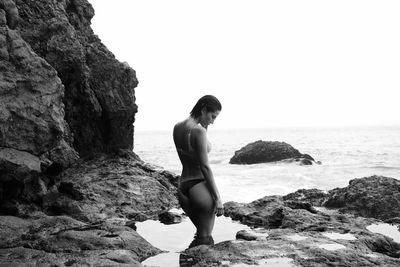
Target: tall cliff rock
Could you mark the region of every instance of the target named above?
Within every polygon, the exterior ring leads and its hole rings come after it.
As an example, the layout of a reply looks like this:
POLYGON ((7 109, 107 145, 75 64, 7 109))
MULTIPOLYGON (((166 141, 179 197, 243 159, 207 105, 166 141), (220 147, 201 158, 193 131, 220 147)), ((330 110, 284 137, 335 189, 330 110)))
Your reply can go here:
POLYGON ((64 92, 65 118, 69 125, 73 136, 73 147, 82 155, 86 155, 96 152, 108 152, 120 148, 133 149, 133 124, 137 107, 135 103, 134 89, 138 84, 134 70, 116 60, 114 56, 101 42, 90 27, 90 21, 94 14, 92 6, 85 0, 67 0, 61 1, 49 0, 41 1, 15 1, 21 19, 18 30, 23 39, 30 44, 33 50, 50 64, 57 72, 65 88, 64 92))
POLYGON ((0 127, 0 197, 2 201, 19 195, 23 193, 24 184, 36 179, 38 174, 45 168, 55 163, 62 167, 67 167, 78 158, 77 154, 68 144, 64 138, 67 131, 67 125, 64 119, 64 105, 62 101, 64 92, 64 87, 56 71, 47 61, 40 57, 20 35, 17 26, 20 19, 17 8, 14 2, 10 0, 1 0, 0 5, 0 127))
POLYGON ((94 14, 92 6, 85 0, 44 0, 38 1, 0 0, 0 162, 0 199, 5 200, 22 195, 31 195, 29 184, 34 184, 39 188, 47 188, 51 182, 42 177, 48 173, 56 174, 68 167, 80 157, 99 153, 108 153, 123 149, 133 150, 133 124, 137 110, 135 102, 134 89, 138 84, 134 69, 116 60, 90 28, 90 21, 94 14))
POLYGON ((0 265, 37 266, 142 266, 139 262, 162 251, 153 247, 133 230, 136 221, 148 218, 157 218, 158 214, 177 205, 176 192, 176 176, 166 171, 156 170, 139 159, 133 152, 133 124, 137 107, 135 103, 134 89, 137 85, 135 72, 128 66, 116 60, 90 28, 90 21, 94 14, 93 7, 85 0, 0 0, 0 265))

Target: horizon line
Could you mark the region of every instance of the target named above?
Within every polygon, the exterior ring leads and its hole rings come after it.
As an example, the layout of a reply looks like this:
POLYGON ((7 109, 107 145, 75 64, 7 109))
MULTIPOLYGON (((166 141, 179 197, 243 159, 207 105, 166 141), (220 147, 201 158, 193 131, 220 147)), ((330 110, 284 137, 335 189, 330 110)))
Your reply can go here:
MULTIPOLYGON (((252 130, 273 129, 292 129, 296 128, 300 129, 321 128, 327 129, 332 128, 384 128, 389 127, 396 128, 400 128, 400 123, 394 123, 392 124, 386 123, 384 124, 364 124, 350 125, 348 124, 338 125, 286 125, 258 126, 260 127, 255 126, 241 127, 214 127, 210 128, 211 131, 226 130, 252 130)), ((173 127, 171 129, 163 128, 139 128, 134 125, 134 132, 142 132, 155 131, 159 132, 168 131, 172 131, 173 127)))

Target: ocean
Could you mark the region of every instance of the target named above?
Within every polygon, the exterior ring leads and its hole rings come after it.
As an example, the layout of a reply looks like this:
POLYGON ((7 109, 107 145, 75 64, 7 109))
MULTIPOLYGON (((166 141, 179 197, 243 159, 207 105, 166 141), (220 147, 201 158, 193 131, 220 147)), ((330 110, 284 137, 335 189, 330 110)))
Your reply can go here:
MULTIPOLYGON (((380 175, 400 179, 400 126, 372 127, 286 128, 250 129, 231 129, 227 130, 215 129, 211 126, 208 131, 208 138, 212 145, 212 149, 209 155, 209 160, 219 190, 223 201, 249 202, 267 195, 284 195, 303 188, 307 189, 316 188, 323 190, 328 190, 338 187, 344 187, 348 185, 349 180, 374 175, 380 175), (296 163, 268 163, 248 165, 234 165, 228 163, 235 151, 247 144, 258 140, 287 142, 302 153, 311 155, 316 161, 321 161, 322 165, 311 165, 301 166, 296 163)), ((172 138, 172 131, 135 131, 134 151, 145 161, 177 174, 181 173, 181 167, 172 138)))
MULTIPOLYGON (((380 127, 347 127, 325 128, 279 128, 257 129, 235 129, 225 130, 215 129, 211 126, 208 131, 208 138, 212 145, 212 149, 209 155, 209 161, 223 202, 231 201, 242 202, 249 202, 268 195, 284 195, 303 188, 307 189, 316 188, 324 190, 329 190, 338 187, 345 187, 351 179, 379 175, 400 179, 400 126, 380 127), (287 142, 302 153, 311 155, 316 161, 321 161, 322 165, 311 165, 301 166, 295 163, 268 163, 248 165, 233 165, 228 163, 235 151, 247 144, 258 140, 287 142)), ((189 219, 185 218, 183 222, 175 225, 164 225, 157 221, 148 220, 137 224, 137 232, 155 246, 167 252, 150 258, 141 263, 145 266, 172 267, 178 267, 180 252, 185 250, 192 240, 195 229, 189 219)), ((134 151, 142 159, 158 168, 167 170, 177 174, 181 173, 181 166, 173 142, 172 131, 135 131, 134 151)), ((216 243, 228 240, 235 240, 236 233, 240 230, 253 231, 248 227, 226 217, 222 216, 216 218, 213 236, 216 243)), ((382 224, 376 226, 372 225, 370 230, 387 235, 400 241, 400 233, 395 226, 382 224)), ((278 262, 262 266, 293 266, 289 263, 278 262)))

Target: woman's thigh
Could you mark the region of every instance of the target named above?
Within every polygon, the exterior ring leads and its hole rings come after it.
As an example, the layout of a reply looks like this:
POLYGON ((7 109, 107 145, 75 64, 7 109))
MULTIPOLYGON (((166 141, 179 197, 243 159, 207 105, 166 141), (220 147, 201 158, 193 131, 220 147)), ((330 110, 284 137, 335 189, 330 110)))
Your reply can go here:
POLYGON ((178 200, 181 207, 186 213, 188 213, 190 208, 190 200, 186 195, 182 193, 181 189, 179 187, 178 192, 178 200))
POLYGON ((191 210, 196 211, 207 212, 211 212, 211 214, 214 210, 214 201, 204 181, 193 186, 189 191, 189 202, 191 210))

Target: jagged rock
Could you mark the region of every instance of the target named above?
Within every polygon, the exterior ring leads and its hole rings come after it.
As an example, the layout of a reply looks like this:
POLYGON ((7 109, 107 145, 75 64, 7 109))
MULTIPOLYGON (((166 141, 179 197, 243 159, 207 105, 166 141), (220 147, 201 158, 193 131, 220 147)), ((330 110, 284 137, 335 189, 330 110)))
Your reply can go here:
POLYGON ((257 240, 258 238, 259 237, 255 234, 249 232, 245 230, 242 230, 236 233, 236 239, 240 239, 250 241, 257 240))
POLYGON ((146 215, 140 212, 131 212, 131 211, 125 216, 129 219, 130 219, 135 222, 142 222, 147 220, 150 219, 149 216, 146 215))
POLYGON ((59 172, 52 174, 54 176, 58 175, 61 171, 69 167, 79 159, 79 154, 67 144, 65 140, 62 140, 58 145, 44 154, 41 155, 41 161, 42 165, 47 161, 48 159, 50 164, 44 168, 42 167, 42 171, 47 171, 48 173, 48 167, 49 169, 52 165, 56 165, 59 166, 59 172))
POLYGON ((267 196, 247 204, 243 204, 234 202, 228 202, 224 204, 225 215, 230 217, 234 220, 237 220, 245 224, 255 227, 278 228, 292 228, 301 231, 312 228, 325 230, 332 226, 332 218, 329 218, 316 211, 309 203, 292 201, 284 201, 282 196, 267 196))
MULTIPOLYGON (((12 169, 11 165, 16 166, 14 171, 18 171, 16 169, 26 169, 29 172, 35 172, 39 173, 41 171, 40 160, 39 158, 29 153, 10 148, 0 148, 0 160, 2 166, 7 165, 5 164, 10 165, 10 166, 9 170, 13 170, 12 169)), ((18 179, 18 176, 14 177, 18 179)))
MULTIPOLYGON (((253 226, 261 226, 273 228, 278 228, 287 227, 299 223, 294 227, 297 229, 304 229, 305 225, 311 221, 324 220, 313 206, 324 206, 330 208, 339 208, 340 211, 357 215, 369 218, 376 218, 395 222, 397 217, 399 217, 400 195, 400 181, 393 178, 378 176, 372 176, 359 179, 354 179, 349 182, 349 186, 344 188, 337 188, 325 193, 321 190, 313 189, 306 190, 302 189, 285 196, 267 196, 247 204, 242 204, 234 202, 228 202, 224 204, 225 208, 225 215, 232 217, 234 219, 253 226)), ((345 218, 337 219, 341 221, 346 220, 346 216, 342 216, 345 218)))
POLYGON ((170 224, 176 224, 182 222, 183 218, 184 217, 180 214, 174 212, 166 211, 167 212, 160 213, 158 216, 158 218, 161 223, 169 225, 170 224))
POLYGON ((288 162, 298 162, 302 165, 310 165, 315 162, 311 156, 307 154, 302 154, 296 149, 295 149, 290 145, 286 143, 282 142, 276 142, 264 141, 260 140, 249 144, 243 147, 239 150, 235 152, 234 156, 230 160, 229 164, 251 164, 280 161, 285 160, 288 162))
POLYGON ((126 226, 136 231, 137 230, 136 221, 128 221, 125 223, 125 227, 126 226))
MULTIPOLYGON (((17 1, 16 4, 21 18, 18 31, 25 41, 30 44, 34 51, 49 63, 57 72, 65 88, 63 101, 65 106, 65 118, 68 123, 73 136, 73 146, 82 157, 95 152, 108 152, 122 148, 133 150, 133 124, 137 110, 135 102, 134 89, 138 83, 134 70, 127 65, 117 61, 114 56, 101 42, 90 27, 90 21, 94 15, 94 10, 87 0, 67 0, 61 1, 43 0, 41 1, 17 1)), ((64 138, 72 141, 72 136, 64 138)))
POLYGON ((351 214, 345 214, 335 210, 314 209, 310 210, 310 205, 305 204, 306 196, 310 196, 314 200, 324 195, 317 191, 309 190, 291 194, 286 196, 267 196, 247 204, 230 202, 224 204, 225 214, 236 220, 253 227, 261 227, 267 230, 266 240, 250 238, 251 242, 241 240, 221 242, 212 247, 202 246, 186 250, 184 254, 185 261, 194 263, 194 266, 211 266, 215 264, 225 265, 238 264, 273 264, 291 264, 295 266, 398 266, 400 262, 400 244, 388 237, 368 231, 366 227, 372 224, 379 223, 376 219, 359 217, 351 214))
POLYGON ((400 181, 396 179, 382 176, 372 176, 366 178, 354 179, 349 182, 349 186, 342 188, 337 188, 329 191, 329 196, 324 206, 332 208, 339 208, 340 211, 353 213, 361 216, 377 218, 385 220, 396 217, 400 217, 400 181))
POLYGON ((62 101, 63 93, 63 86, 55 71, 46 61, 39 57, 21 37, 17 32, 4 26, 0 28, 0 39, 6 40, 1 48, 7 48, 8 58, 1 58, 0 65, 1 72, 0 87, 1 98, 0 99, 0 131, 1 135, 0 142, 0 147, 13 149, 27 152, 35 156, 39 156, 57 146, 62 139, 64 130, 64 114, 62 101))
POLYGON ((95 12, 87 0, 54 0, 31 1, 0 0, 0 214, 12 214, 23 218, 0 216, 0 265, 77 266, 141 266, 140 261, 159 252, 128 227, 113 225, 109 221, 122 224, 129 218, 135 220, 157 217, 158 213, 176 206, 176 176, 166 171, 155 170, 146 165, 135 155, 129 152, 133 147, 133 124, 137 110, 134 93, 137 82, 135 71, 126 64, 117 61, 90 28, 90 21, 95 12), (121 155, 97 156, 99 152, 110 153, 116 151, 121 155), (86 157, 77 163, 79 155, 86 157), (74 218, 59 216, 64 213, 74 218), (53 216, 49 217, 42 214, 43 211, 53 216))
POLYGON ((0 240, 0 262, 3 264, 18 260, 12 263, 27 264, 33 264, 28 260, 33 260, 39 265, 43 264, 50 265, 65 263, 69 262, 71 264, 97 266, 120 266, 117 264, 136 264, 133 266, 142 266, 138 263, 151 256, 153 256, 161 252, 160 250, 155 248, 142 238, 133 230, 128 227, 112 225, 106 223, 86 224, 68 217, 62 216, 49 217, 45 216, 35 219, 24 219, 8 216, 0 216, 0 220, 2 240, 0 240))
POLYGON ((58 215, 65 214, 80 220, 93 222, 112 217, 117 217, 140 220, 138 214, 144 215, 146 219, 151 218, 157 218, 158 214, 170 209, 178 206, 176 195, 177 191, 176 187, 170 183, 168 178, 163 175, 166 171, 161 172, 156 170, 150 169, 145 163, 140 160, 133 160, 111 155, 100 155, 93 159, 79 162, 59 175, 55 182, 57 190, 50 192, 43 197, 43 207, 49 215, 58 215))
POLYGON ((373 176, 350 180, 349 186, 342 188, 336 188, 331 190, 326 193, 317 189, 301 189, 293 193, 283 196, 283 200, 292 200, 308 202, 315 206, 324 206, 330 208, 337 208, 343 212, 350 213, 365 217, 369 217, 381 219, 390 222, 397 222, 396 217, 400 217, 400 186, 400 181, 394 178, 379 176, 373 176))
POLYGON ((17 247, 15 248, 10 248, 0 249, 0 261, 3 266, 114 266, 118 267, 122 266, 139 267, 143 266, 139 261, 135 260, 136 255, 129 250, 120 249, 118 250, 95 250, 83 251, 79 253, 55 253, 21 247, 17 247))
POLYGON ((6 25, 11 29, 15 29, 20 19, 19 17, 18 10, 13 0, 0 0, 0 9, 4 10, 4 16, 5 17, 0 20, 0 26, 4 26, 6 25))
POLYGON ((386 223, 397 224, 398 224, 398 225, 400 229, 400 217, 395 217, 385 220, 386 223))
POLYGON ((295 192, 284 196, 283 195, 283 200, 287 201, 289 200, 293 200, 301 202, 308 202, 313 205, 316 206, 322 206, 322 205, 327 198, 328 194, 321 190, 317 189, 300 189, 295 192))
MULTIPOLYGON (((400 259, 383 254, 377 247, 371 249, 361 234, 354 240, 339 239, 335 240, 317 232, 304 232, 298 233, 290 229, 275 229, 269 231, 269 235, 266 240, 257 240, 247 241, 243 240, 227 241, 219 243, 213 246, 198 246, 184 251, 180 256, 180 266, 241 266, 302 266, 306 267, 335 266, 344 266, 348 267, 359 266, 399 266, 400 259)), ((375 243, 383 246, 388 245, 387 240, 376 235, 372 234, 369 240, 381 240, 375 243)))
POLYGON ((64 141, 65 128, 63 98, 64 88, 55 69, 33 51, 31 47, 20 35, 18 29, 14 30, 20 20, 17 7, 14 1, 2 0, 0 4, 0 119, 0 196, 1 206, 7 206, 13 198, 23 198, 27 201, 38 200, 47 188, 30 187, 35 191, 30 192, 26 189, 34 182, 42 180, 38 177, 42 171, 55 162, 63 163, 68 162, 65 167, 77 159, 79 155, 64 141), (64 155, 61 160, 56 159, 60 154, 64 155), (39 195, 35 196, 36 191, 39 195))

